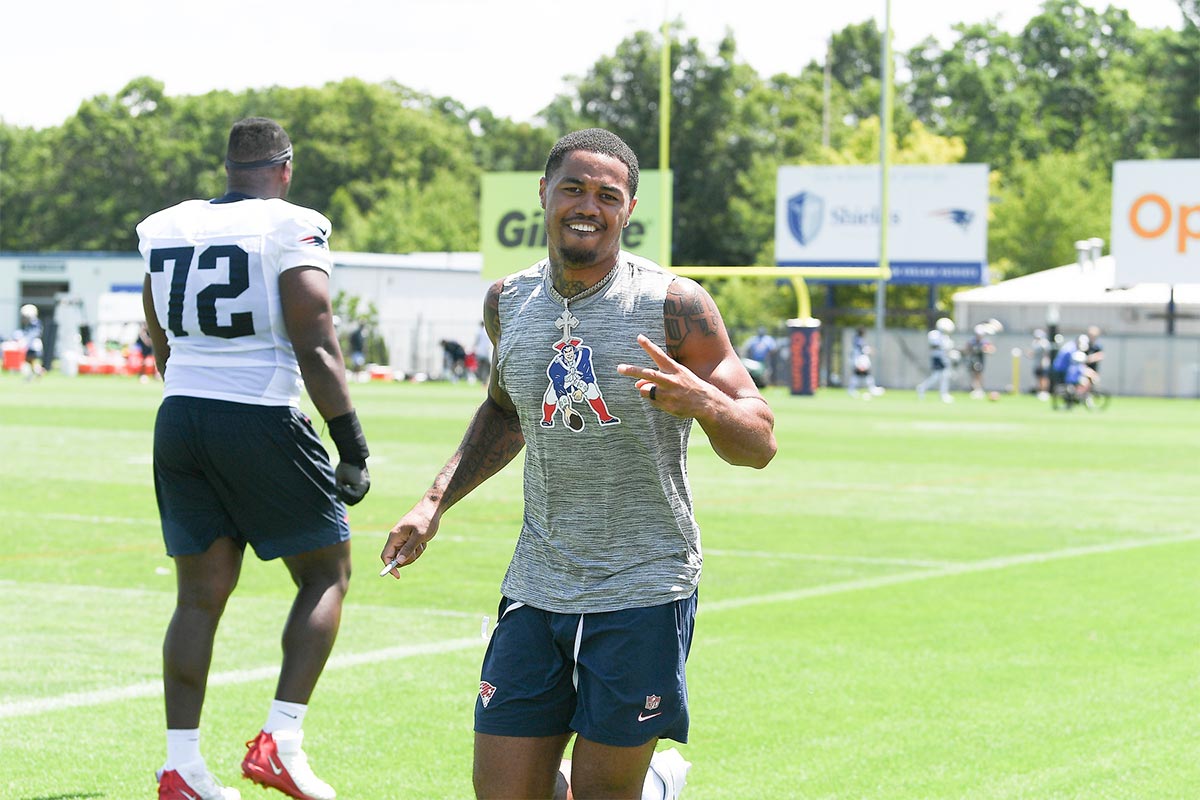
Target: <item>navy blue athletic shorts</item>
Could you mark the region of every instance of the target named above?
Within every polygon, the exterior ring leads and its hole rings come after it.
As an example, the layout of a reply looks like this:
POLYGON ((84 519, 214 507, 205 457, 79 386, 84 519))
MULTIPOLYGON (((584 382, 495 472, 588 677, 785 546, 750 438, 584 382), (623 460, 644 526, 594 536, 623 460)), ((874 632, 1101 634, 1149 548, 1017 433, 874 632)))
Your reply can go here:
POLYGON ((346 506, 337 498, 334 473, 327 453, 309 418, 296 408, 285 406, 261 406, 200 398, 173 396, 164 399, 158 411, 154 433, 154 468, 155 488, 167 553, 172 556, 204 553, 218 537, 230 537, 244 547, 248 542, 261 560, 307 552, 348 540, 350 535, 346 506))
POLYGON ((689 722, 685 668, 694 628, 697 595, 657 606, 599 613, 567 614, 547 612, 503 597, 481 672, 480 692, 475 706, 475 732, 500 736, 537 737, 561 735, 572 731, 589 740, 610 746, 635 747, 660 737, 687 742, 689 722))

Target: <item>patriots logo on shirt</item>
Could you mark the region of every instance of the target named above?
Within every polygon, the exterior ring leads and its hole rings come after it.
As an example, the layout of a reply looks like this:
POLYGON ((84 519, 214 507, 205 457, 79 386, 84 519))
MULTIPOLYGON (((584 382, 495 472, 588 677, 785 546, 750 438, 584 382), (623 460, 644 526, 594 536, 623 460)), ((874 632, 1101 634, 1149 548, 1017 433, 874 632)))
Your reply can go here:
POLYGON ((542 427, 553 428, 555 411, 559 413, 567 428, 575 433, 584 429, 584 417, 574 406, 586 404, 595 415, 599 424, 603 426, 619 424, 620 420, 609 412, 596 378, 592 362, 592 349, 576 336, 572 335, 572 329, 580 323, 567 309, 555 323, 563 332, 562 338, 551 346, 557 353, 548 365, 546 372, 549 384, 542 400, 542 427))
POLYGON ((300 243, 319 247, 327 247, 327 239, 321 236, 314 234, 313 234, 300 238, 300 243))

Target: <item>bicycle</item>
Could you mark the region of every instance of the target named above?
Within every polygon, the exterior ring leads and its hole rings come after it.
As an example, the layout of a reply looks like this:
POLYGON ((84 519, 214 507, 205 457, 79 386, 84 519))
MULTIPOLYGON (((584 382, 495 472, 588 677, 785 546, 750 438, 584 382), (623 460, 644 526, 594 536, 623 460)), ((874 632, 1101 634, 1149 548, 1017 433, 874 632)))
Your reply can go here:
POLYGON ((1061 408, 1068 411, 1078 404, 1090 411, 1104 411, 1111 402, 1112 396, 1106 391, 1094 385, 1081 390, 1078 386, 1060 383, 1056 385, 1052 396, 1053 400, 1052 407, 1056 410, 1061 408))

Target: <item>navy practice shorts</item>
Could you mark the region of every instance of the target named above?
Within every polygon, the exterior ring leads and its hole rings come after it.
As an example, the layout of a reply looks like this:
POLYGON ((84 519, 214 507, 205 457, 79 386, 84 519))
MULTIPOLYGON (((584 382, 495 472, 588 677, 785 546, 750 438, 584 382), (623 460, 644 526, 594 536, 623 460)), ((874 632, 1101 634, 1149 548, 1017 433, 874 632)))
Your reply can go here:
POLYGON ((600 613, 568 614, 546 612, 503 597, 498 610, 498 621, 485 654, 475 712, 475 729, 478 733, 517 737, 539 737, 560 735, 574 731, 586 739, 610 746, 635 747, 660 737, 687 742, 689 720, 685 667, 693 633, 697 599, 695 593, 689 598, 656 606, 600 613))
POLYGON ((175 396, 165 398, 159 409, 154 432, 154 472, 156 495, 168 554, 174 556, 204 553, 218 537, 231 537, 241 545, 250 544, 259 558, 266 560, 303 553, 348 540, 350 535, 346 506, 337 498, 334 473, 326 450, 306 414, 288 406, 261 406, 208 399, 175 396))

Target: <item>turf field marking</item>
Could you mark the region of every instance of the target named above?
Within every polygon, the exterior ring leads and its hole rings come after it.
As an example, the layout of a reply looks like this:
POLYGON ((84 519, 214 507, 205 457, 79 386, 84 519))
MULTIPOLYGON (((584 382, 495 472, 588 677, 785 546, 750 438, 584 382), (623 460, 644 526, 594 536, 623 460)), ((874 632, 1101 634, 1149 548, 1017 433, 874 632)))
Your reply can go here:
POLYGON ((29 512, 16 510, 18 511, 5 511, 6 517, 17 517, 32 519, 98 524, 144 525, 158 528, 161 521, 157 518, 124 517, 46 512, 29 512))
MULTIPOLYGON (((162 680, 124 686, 14 702, 0 705, 0 718, 35 715, 52 711, 105 704, 125 700, 162 697, 162 680)), ((401 646, 331 658, 325 669, 356 666, 406 658, 445 653, 481 647, 484 643, 481 638, 473 637, 417 645, 401 646)), ((234 685, 256 681, 277 679, 279 671, 277 666, 212 673, 207 686, 234 685)))
POLYGON ((942 568, 845 581, 794 590, 747 597, 701 603, 699 611, 708 613, 752 606, 795 601, 849 592, 866 590, 926 580, 956 576, 1094 555, 1100 555, 1155 546, 1192 542, 1200 540, 1200 532, 1154 539, 1125 540, 1046 552, 1029 553, 947 565, 942 568))
POLYGON ((771 560, 793 560, 854 563, 881 565, 913 566, 922 567, 948 567, 963 563, 954 561, 865 557, 822 554, 788 553, 736 550, 716 550, 704 547, 703 554, 721 557, 744 557, 771 560))
MULTIPOLYGON (((1054 551, 1022 554, 948 565, 940 568, 827 584, 796 590, 704 603, 699 610, 705 614, 758 605, 789 602, 941 578, 1151 547, 1200 541, 1200 531, 1185 535, 1144 540, 1126 540, 1054 551)), ((117 701, 162 696, 161 682, 155 681, 119 687, 0 704, 0 719, 41 714, 51 711, 104 704, 117 701)), ((483 647, 484 639, 471 637, 407 646, 400 646, 329 658, 326 670, 483 647)), ((278 674, 278 666, 213 673, 208 685, 230 685, 275 678, 278 674)))
MULTIPOLYGON (((47 596, 60 596, 69 591, 77 591, 89 597, 101 594, 132 598, 154 597, 169 602, 175 593, 174 583, 161 589, 86 585, 70 585, 42 582, 21 582, 9 579, 0 579, 0 589, 15 588, 23 592, 41 593, 47 596)), ((435 608, 407 608, 424 616, 461 618, 475 620, 481 617, 479 613, 435 608)), ((351 612, 357 613, 371 611, 396 612, 398 607, 380 604, 344 602, 343 613, 351 612)), ((234 602, 276 603, 290 607, 292 598, 235 597, 234 602)))

